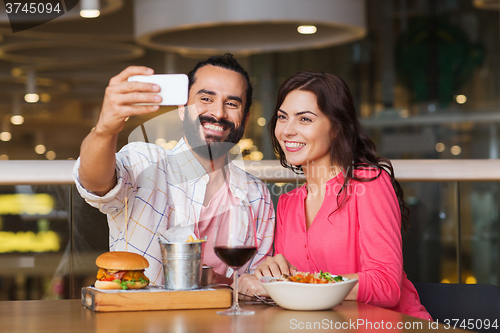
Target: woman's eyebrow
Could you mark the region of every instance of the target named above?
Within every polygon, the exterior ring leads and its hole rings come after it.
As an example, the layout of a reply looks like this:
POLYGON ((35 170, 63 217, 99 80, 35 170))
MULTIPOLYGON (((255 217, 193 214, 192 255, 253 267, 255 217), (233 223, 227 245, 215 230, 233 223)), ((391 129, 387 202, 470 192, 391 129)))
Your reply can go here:
MULTIPOLYGON (((316 116, 318 115, 311 111, 300 111, 296 113, 295 112, 295 116, 299 116, 304 114, 308 114, 309 113, 315 116, 316 116)), ((284 110, 280 109, 278 109, 278 112, 282 112, 283 114, 288 115, 284 110)))
POLYGON ((295 113, 296 116, 310 113, 311 114, 317 116, 314 112, 310 111, 302 111, 295 113))

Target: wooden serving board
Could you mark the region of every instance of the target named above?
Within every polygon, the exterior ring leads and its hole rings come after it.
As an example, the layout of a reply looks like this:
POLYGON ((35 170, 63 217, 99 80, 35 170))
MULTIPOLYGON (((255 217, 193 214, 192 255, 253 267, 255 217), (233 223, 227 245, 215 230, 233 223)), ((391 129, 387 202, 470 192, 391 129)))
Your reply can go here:
POLYGON ((183 309, 224 308, 231 307, 232 290, 225 288, 219 289, 210 288, 193 290, 179 291, 166 290, 158 287, 148 286, 147 288, 136 290, 100 290, 93 287, 86 287, 82 288, 81 299, 83 305, 91 310, 98 312, 125 311, 164 310, 183 309))

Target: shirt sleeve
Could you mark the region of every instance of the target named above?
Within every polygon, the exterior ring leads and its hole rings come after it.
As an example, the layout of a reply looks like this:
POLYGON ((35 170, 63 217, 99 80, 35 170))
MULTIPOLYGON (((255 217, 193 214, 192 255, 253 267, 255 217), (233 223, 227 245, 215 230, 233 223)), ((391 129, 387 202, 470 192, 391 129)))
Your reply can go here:
POLYGON ((158 152, 144 143, 131 143, 122 148, 116 155, 116 162, 117 184, 109 192, 102 196, 100 196, 84 188, 79 179, 80 158, 76 161, 73 171, 73 176, 78 191, 88 204, 98 209, 105 214, 115 214, 119 212, 124 208, 125 202, 125 198, 130 198, 134 197, 137 190, 137 181, 138 177, 143 177, 151 168, 152 162, 158 160, 158 152))
POLYGON ((368 182, 356 182, 357 209, 359 221, 359 237, 361 272, 358 272, 359 278, 358 301, 384 307, 395 307, 399 302, 401 292, 403 276, 403 265, 401 231, 401 216, 398 202, 388 174, 383 170, 381 175, 375 180, 368 182))
POLYGON ((259 180, 255 180, 258 190, 260 198, 259 200, 250 200, 254 213, 254 219, 256 222, 257 253, 252 259, 244 272, 253 273, 258 265, 264 261, 267 256, 272 256, 273 252, 273 245, 275 226, 275 214, 272 200, 268 188, 259 180))

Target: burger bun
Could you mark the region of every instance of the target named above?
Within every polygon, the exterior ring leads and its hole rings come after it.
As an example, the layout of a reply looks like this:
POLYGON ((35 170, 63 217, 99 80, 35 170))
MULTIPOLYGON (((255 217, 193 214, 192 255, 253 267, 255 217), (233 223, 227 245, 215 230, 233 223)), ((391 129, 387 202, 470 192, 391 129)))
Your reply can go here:
POLYGON ((149 267, 149 263, 146 258, 138 254, 130 252, 118 251, 113 251, 101 254, 96 260, 96 265, 101 268, 107 269, 118 270, 142 270, 149 267))

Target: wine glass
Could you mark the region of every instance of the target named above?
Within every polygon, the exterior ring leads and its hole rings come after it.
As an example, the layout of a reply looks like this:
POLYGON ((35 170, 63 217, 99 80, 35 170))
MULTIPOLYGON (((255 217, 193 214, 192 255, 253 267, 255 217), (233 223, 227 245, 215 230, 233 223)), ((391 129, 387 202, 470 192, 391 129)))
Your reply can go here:
POLYGON ((251 259, 256 252, 257 248, 255 227, 251 207, 244 205, 237 206, 224 206, 219 208, 218 215, 216 220, 217 224, 214 240, 214 252, 222 261, 234 270, 233 302, 231 308, 227 310, 216 313, 223 315, 251 315, 255 312, 239 308, 238 297, 238 274, 237 270, 251 259))

